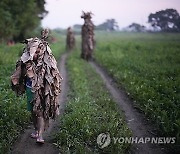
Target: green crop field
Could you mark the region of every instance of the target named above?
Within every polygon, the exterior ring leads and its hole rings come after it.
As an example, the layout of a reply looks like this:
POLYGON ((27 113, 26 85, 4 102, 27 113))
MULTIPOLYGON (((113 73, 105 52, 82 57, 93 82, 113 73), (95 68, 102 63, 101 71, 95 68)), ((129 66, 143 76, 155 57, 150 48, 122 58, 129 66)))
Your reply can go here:
MULTIPOLYGON (((6 153, 20 133, 30 121, 30 114, 27 112, 26 107, 26 97, 25 95, 21 97, 17 97, 11 89, 10 78, 11 75, 15 68, 15 65, 17 60, 22 52, 23 46, 25 45, 19 44, 9 47, 1 43, 0 48, 0 133, 0 153, 6 153)), ((53 54, 55 55, 56 59, 59 59, 61 54, 64 52, 65 45, 64 44, 64 40, 63 38, 59 38, 58 42, 55 43, 51 45, 51 49, 53 50, 53 54)))
POLYGON ((129 96, 135 100, 133 104, 142 110, 146 114, 148 118, 155 122, 162 135, 173 136, 180 138, 180 69, 180 34, 154 33, 96 33, 96 45, 95 58, 98 63, 107 70, 108 74, 112 76, 119 86, 124 88, 129 96))
POLYGON ((0 132, 1 130, 0 137, 0 151, 4 154, 11 145, 15 138, 19 135, 20 131, 22 131, 23 127, 29 122, 29 115, 27 111, 26 110, 26 106, 24 97, 16 97, 14 93, 12 91, 10 85, 10 76, 15 68, 15 64, 18 57, 19 52, 21 51, 23 46, 19 44, 11 47, 8 47, 4 45, 0 45, 0 132))
MULTIPOLYGON (((141 109, 148 118, 155 123, 161 135, 172 136, 179 138, 180 134, 180 86, 180 34, 152 33, 114 33, 96 32, 96 49, 94 53, 94 57, 97 63, 101 65, 120 87, 124 89, 133 101, 133 105, 141 109)), ((56 136, 56 144, 62 153, 112 153, 117 151, 124 154, 129 148, 131 144, 111 144, 104 149, 99 148, 96 141, 99 134, 109 132, 110 136, 123 137, 127 137, 132 135, 125 122, 123 115, 107 90, 101 78, 90 65, 90 64, 80 58, 80 37, 76 36, 76 50, 69 54, 67 61, 67 65, 69 81, 69 85, 68 100, 66 109, 60 120, 61 125, 56 136)), ((16 97, 10 86, 10 76, 15 68, 15 64, 22 51, 23 45, 19 44, 9 47, 2 44, 0 46, 0 92, 0 149, 4 154, 10 149, 12 144, 17 138, 23 129, 29 124, 30 115, 26 110, 26 96, 20 97, 16 97)), ((65 50, 65 35, 52 34, 58 38, 57 42, 50 45, 57 60, 65 50)))
POLYGON ((119 110, 117 105, 112 99, 110 95, 107 91, 103 82, 99 76, 95 72, 91 66, 85 61, 80 58, 80 50, 72 52, 68 59, 67 64, 69 78, 69 82, 70 86, 69 95, 65 114, 61 118, 60 130, 56 137, 56 141, 57 145, 62 153, 98 153, 102 152, 107 153, 116 153, 117 151, 120 153, 125 153, 129 146, 130 145, 126 143, 122 144, 112 144, 107 147, 102 149, 98 148, 97 143, 97 137, 99 134, 109 132, 110 136, 116 136, 127 137, 131 136, 131 132, 128 128, 125 122, 122 114, 119 110))

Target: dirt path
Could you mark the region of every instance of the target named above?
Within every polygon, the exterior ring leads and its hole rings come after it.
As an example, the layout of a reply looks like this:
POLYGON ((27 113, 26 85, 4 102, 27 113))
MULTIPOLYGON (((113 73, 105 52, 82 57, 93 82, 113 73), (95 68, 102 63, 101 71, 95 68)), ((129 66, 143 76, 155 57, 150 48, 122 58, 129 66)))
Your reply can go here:
MULTIPOLYGON (((53 144, 52 140, 52 136, 56 131, 59 125, 59 119, 58 117, 56 121, 51 120, 50 122, 50 126, 44 135, 45 143, 46 144, 39 146, 41 145, 36 144, 36 142, 34 139, 30 138, 30 135, 33 131, 33 127, 32 125, 27 129, 25 131, 22 135, 17 141, 14 145, 12 149, 13 149, 11 153, 14 154, 58 154, 59 152, 59 151, 53 144)), ((60 116, 63 114, 65 106, 66 98, 68 90, 68 85, 67 74, 65 66, 66 59, 68 55, 66 52, 65 54, 63 54, 59 63, 58 62, 58 67, 63 79, 61 87, 62 91, 60 95, 60 116)))
MULTIPOLYGON (((107 88, 116 102, 117 102, 120 108, 123 112, 129 128, 132 130, 134 138, 135 137, 155 137, 154 133, 153 132, 154 129, 150 124, 145 117, 144 114, 140 113, 135 107, 134 109, 133 103, 128 97, 123 90, 117 88, 117 86, 115 82, 113 82, 113 80, 98 64, 94 62, 90 62, 90 63, 92 66, 101 77, 103 80, 107 88)), ((130 153, 141 154, 158 154, 167 153, 163 148, 154 144, 147 143, 145 144, 133 144, 132 149, 131 147, 130 153)))

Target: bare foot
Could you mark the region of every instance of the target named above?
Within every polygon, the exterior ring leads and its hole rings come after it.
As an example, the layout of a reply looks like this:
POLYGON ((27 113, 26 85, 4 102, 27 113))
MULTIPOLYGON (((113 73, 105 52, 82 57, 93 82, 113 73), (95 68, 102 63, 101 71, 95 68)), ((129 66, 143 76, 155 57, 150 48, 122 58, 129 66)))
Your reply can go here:
POLYGON ((36 133, 31 133, 30 137, 31 135, 31 138, 37 139, 38 137, 38 132, 34 132, 36 133))
POLYGON ((36 141, 36 143, 44 144, 44 139, 42 137, 38 137, 36 141))

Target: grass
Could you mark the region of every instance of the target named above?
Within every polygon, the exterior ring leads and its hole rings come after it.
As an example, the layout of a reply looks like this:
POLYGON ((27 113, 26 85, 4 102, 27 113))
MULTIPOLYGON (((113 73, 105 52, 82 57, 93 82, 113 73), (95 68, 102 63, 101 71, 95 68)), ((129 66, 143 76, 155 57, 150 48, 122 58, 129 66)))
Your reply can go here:
POLYGON ((154 121, 160 131, 162 135, 171 136, 175 136, 179 141, 180 137, 180 86, 180 43, 179 45, 180 38, 180 34, 171 34, 161 33, 157 34, 121 33, 99 33, 96 35, 97 41, 95 56, 97 62, 106 69, 109 74, 115 79, 119 86, 125 88, 129 96, 133 98, 134 102, 134 105, 139 107, 148 117, 154 121))
POLYGON ((65 51, 65 35, 59 35, 53 31, 52 30, 52 34, 51 35, 56 38, 56 42, 55 43, 51 43, 50 45, 51 51, 52 49, 53 54, 55 57, 57 61, 58 61, 61 56, 65 51))
MULTIPOLYGON (((0 48, 0 133, 0 153, 7 153, 13 143, 20 134, 20 133, 27 125, 30 121, 30 115, 26 109, 26 97, 25 95, 21 97, 17 97, 11 89, 10 84, 10 77, 13 72, 14 71, 16 62, 22 51, 24 45, 20 44, 18 44, 9 47, 1 43, 0 48)), ((55 55, 56 59, 59 59, 60 55, 64 52, 64 48, 63 43, 63 39, 59 38, 58 42, 55 43, 50 45, 54 55, 55 55)))
POLYGON ((2 153, 6 153, 10 147, 13 142, 15 138, 17 138, 20 133, 24 127, 29 121, 29 115, 27 111, 26 110, 26 105, 24 97, 16 97, 14 93, 12 91, 10 85, 10 76, 14 70, 16 61, 18 58, 19 51, 23 50, 22 49, 22 45, 19 44, 14 46, 10 47, 3 45, 0 46, 0 133, 0 150, 2 153))
POLYGON ((120 113, 116 104, 112 99, 106 89, 103 82, 99 76, 95 72, 91 66, 86 62, 80 58, 79 50, 72 53, 68 59, 67 64, 69 79, 70 89, 69 94, 69 98, 66 109, 65 114, 61 118, 61 126, 59 131, 56 137, 56 141, 57 145, 62 153, 103 153, 114 152, 123 153, 127 150, 130 145, 128 144, 114 144, 112 143, 108 146, 102 149, 99 148, 96 141, 99 134, 109 132, 110 136, 119 137, 125 136, 127 137, 131 135, 131 133, 126 124, 121 113, 120 113))

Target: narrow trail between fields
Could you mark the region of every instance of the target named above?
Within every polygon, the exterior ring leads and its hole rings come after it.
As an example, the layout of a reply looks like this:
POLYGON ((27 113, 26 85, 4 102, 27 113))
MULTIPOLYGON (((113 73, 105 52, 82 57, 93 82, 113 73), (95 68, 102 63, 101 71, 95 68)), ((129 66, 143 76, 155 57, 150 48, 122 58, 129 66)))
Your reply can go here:
MULTIPOLYGON (((133 103, 128 97, 123 90, 119 89, 117 85, 113 80, 102 67, 100 67, 97 63, 92 61, 90 63, 92 66, 101 77, 110 93, 112 96, 115 102, 117 102, 120 108, 123 112, 125 116, 125 119, 129 128, 132 130, 133 136, 134 137, 139 137, 137 138, 144 137, 156 137, 153 132, 154 132, 154 129, 146 119, 144 114, 139 112, 133 105, 133 103)), ((147 143, 145 144, 140 143, 138 144, 133 144, 131 149, 129 153, 136 154, 162 154, 167 153, 165 149, 164 150, 161 146, 154 144, 147 143)), ((113 137, 117 137, 119 136, 115 136, 113 137)))
MULTIPOLYGON (((50 121, 50 126, 44 135, 45 143, 44 145, 39 145, 37 144, 35 139, 30 138, 30 134, 33 132, 33 128, 32 124, 28 129, 27 128, 24 132, 16 142, 13 146, 11 154, 58 154, 59 152, 59 151, 53 144, 52 138, 54 133, 56 132, 59 126, 59 119, 61 118, 57 118, 55 121, 51 120, 50 121)), ((60 96, 60 116, 63 114, 65 106, 65 104, 67 100, 68 87, 68 83, 67 72, 65 67, 66 59, 68 55, 68 53, 64 53, 61 57, 60 62, 59 60, 58 66, 60 73, 63 78, 61 85, 61 91, 62 89, 60 96)))

